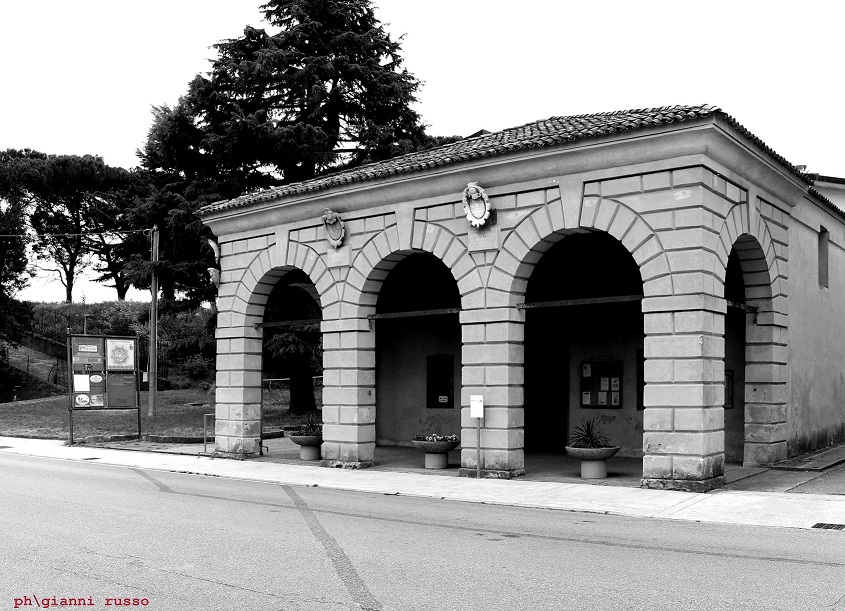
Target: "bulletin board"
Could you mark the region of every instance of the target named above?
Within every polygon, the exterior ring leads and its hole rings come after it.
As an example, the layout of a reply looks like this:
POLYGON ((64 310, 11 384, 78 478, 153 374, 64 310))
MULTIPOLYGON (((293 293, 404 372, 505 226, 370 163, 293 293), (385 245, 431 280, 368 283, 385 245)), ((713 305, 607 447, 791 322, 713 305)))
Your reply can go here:
POLYGON ((623 362, 618 360, 602 360, 592 359, 581 362, 580 404, 582 408, 609 409, 621 409, 623 404, 623 362))
POLYGON ((81 410, 137 410, 138 430, 140 436, 140 395, 138 351, 138 337, 79 335, 69 335, 67 344, 68 354, 68 365, 70 428, 70 443, 73 444, 73 412, 81 410))

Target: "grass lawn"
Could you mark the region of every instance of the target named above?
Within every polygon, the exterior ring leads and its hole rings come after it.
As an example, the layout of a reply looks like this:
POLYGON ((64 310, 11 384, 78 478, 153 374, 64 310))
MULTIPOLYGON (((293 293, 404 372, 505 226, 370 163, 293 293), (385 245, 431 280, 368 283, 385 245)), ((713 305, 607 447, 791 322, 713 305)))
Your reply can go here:
MULTIPOLYGON (((141 433, 158 435, 202 437, 203 431, 203 414, 214 413, 214 395, 199 389, 159 391, 156 418, 148 417, 148 392, 141 392, 141 433)), ((63 439, 68 438, 69 420, 67 394, 28 403, 0 403, 0 436, 12 436, 63 439)), ((75 410, 74 415, 74 440, 91 435, 137 434, 137 412, 133 410, 105 411, 91 411, 75 410)), ((271 397, 266 392, 263 413, 265 428, 294 425, 304 422, 304 417, 289 414, 287 393, 275 391, 271 397)))

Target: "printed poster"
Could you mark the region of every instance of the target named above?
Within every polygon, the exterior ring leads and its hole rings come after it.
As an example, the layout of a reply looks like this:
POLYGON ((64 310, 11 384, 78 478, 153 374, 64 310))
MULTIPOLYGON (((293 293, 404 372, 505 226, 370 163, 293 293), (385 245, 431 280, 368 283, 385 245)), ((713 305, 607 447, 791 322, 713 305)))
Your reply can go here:
POLYGON ((106 339, 106 353, 107 369, 112 370, 121 370, 134 371, 135 367, 135 341, 132 339, 106 339))

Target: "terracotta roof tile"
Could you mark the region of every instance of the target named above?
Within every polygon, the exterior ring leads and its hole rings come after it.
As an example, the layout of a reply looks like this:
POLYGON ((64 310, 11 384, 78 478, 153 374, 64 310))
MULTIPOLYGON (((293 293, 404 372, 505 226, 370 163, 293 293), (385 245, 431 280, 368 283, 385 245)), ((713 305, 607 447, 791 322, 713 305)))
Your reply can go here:
POLYGON ((208 205, 198 211, 201 216, 223 210, 236 208, 285 196, 313 192, 332 187, 438 167, 458 162, 498 155, 517 150, 542 147, 667 124, 692 120, 715 114, 721 117, 743 136, 750 140, 781 165, 809 185, 808 177, 779 155, 730 116, 714 105, 674 106, 550 118, 492 133, 488 133, 431 149, 408 154, 380 162, 369 164, 308 180, 243 195, 237 198, 208 205))

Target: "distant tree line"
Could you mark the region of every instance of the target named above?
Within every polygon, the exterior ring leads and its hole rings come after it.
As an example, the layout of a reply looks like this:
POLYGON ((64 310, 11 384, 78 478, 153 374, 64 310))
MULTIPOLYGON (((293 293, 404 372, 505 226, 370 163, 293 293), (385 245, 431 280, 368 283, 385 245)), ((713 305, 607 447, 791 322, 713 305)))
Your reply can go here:
MULTIPOLYGON (((161 233, 159 260, 155 267, 165 308, 183 309, 214 301, 215 290, 205 270, 213 265, 213 253, 206 240, 212 236, 196 214, 202 206, 254 191, 301 180, 453 141, 458 137, 430 137, 413 105, 421 83, 404 68, 400 42, 392 39, 375 15, 370 0, 272 0, 261 7, 268 29, 246 27, 241 37, 218 42, 210 73, 197 75, 175 104, 152 107, 152 123, 135 169, 109 167, 97 155, 53 155, 28 149, 0 151, 0 235, 27 235, 23 238, 0 238, 0 341, 14 342, 25 330, 28 318, 14 298, 34 268, 53 274, 64 284, 66 302, 72 302, 74 287, 84 269, 94 270, 97 280, 114 288, 118 300, 125 299, 129 286, 148 291, 154 264, 150 260, 149 234, 142 231, 157 225, 161 233)), ((314 359, 314 352, 289 333, 268 343, 270 351, 282 358, 314 359)))

